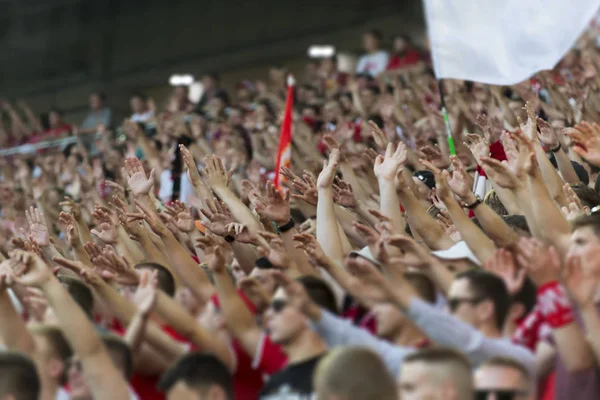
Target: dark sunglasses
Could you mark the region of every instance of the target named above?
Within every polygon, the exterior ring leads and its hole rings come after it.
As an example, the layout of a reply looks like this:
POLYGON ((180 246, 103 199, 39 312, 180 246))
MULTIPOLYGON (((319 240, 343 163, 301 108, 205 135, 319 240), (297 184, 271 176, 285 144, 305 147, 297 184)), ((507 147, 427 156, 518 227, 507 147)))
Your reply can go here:
POLYGON ((487 390, 477 390, 475 394, 475 400, 488 400, 489 396, 493 394, 496 400, 513 400, 520 396, 527 396, 529 392, 525 391, 519 390, 485 389, 487 390))
POLYGON ((275 313, 279 313, 280 312, 287 306, 287 302, 285 300, 281 299, 275 299, 270 303, 270 307, 275 313))
POLYGON ((449 298, 447 301, 448 307, 451 312, 453 312, 463 303, 469 303, 475 305, 479 303, 484 299, 482 298, 449 298))

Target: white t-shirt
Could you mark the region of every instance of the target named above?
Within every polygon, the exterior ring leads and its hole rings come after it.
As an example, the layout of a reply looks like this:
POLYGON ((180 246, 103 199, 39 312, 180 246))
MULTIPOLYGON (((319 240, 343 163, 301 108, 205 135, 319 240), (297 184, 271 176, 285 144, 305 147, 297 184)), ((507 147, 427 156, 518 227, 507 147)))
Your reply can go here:
POLYGON ((134 122, 145 122, 151 118, 153 117, 153 113, 150 109, 144 113, 135 113, 131 115, 130 119, 134 122))
POLYGON ((382 50, 375 53, 370 54, 366 54, 360 57, 357 65, 356 72, 360 74, 361 73, 367 73, 374 77, 386 70, 388 64, 389 58, 389 54, 385 51, 382 50))

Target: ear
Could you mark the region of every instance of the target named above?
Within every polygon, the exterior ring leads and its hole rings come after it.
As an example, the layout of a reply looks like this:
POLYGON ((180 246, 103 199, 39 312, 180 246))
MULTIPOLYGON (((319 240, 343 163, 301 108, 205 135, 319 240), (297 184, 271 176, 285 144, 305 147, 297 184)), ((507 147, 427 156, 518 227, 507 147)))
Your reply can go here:
POLYGON ((525 306, 521 303, 515 303, 513 302, 510 307, 507 320, 511 321, 515 321, 523 317, 525 313, 525 306))

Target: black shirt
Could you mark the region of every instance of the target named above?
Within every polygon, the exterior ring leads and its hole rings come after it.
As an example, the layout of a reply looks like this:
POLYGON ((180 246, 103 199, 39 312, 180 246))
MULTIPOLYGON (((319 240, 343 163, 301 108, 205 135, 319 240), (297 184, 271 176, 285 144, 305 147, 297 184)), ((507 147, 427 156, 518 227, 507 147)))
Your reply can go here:
POLYGON ((320 359, 324 357, 327 353, 322 354, 302 362, 288 365, 287 367, 271 377, 262 388, 260 395, 260 400, 311 400, 316 399, 313 389, 312 380, 313 372, 316 368, 320 359))

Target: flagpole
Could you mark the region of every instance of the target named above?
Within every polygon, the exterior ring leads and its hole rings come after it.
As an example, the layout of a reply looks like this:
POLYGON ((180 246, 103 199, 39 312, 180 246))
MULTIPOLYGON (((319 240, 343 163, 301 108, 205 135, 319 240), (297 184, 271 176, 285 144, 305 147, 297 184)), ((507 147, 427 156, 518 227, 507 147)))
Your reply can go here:
POLYGON ((437 82, 441 100, 441 110, 443 117, 445 125, 450 154, 452 155, 456 155, 455 145, 450 124, 448 112, 447 112, 445 100, 442 82, 442 80, 438 78, 437 82))

